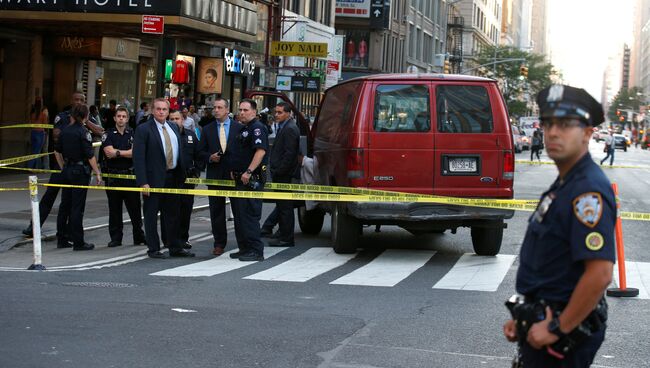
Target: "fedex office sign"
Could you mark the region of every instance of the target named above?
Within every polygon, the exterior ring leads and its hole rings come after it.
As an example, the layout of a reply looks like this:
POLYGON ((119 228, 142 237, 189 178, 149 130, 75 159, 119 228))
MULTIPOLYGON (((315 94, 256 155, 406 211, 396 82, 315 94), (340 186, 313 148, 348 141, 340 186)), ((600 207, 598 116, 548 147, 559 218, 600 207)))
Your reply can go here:
POLYGON ((226 71, 230 73, 241 74, 254 75, 255 67, 255 62, 251 59, 250 55, 240 52, 236 50, 232 50, 225 48, 224 55, 226 71))

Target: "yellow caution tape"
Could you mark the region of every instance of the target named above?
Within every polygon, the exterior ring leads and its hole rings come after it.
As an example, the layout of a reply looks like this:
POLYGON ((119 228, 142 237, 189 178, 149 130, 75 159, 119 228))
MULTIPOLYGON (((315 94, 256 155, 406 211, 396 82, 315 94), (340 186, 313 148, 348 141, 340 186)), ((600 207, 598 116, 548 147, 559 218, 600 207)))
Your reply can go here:
MULTIPOLYGON (((616 168, 639 169, 650 169, 650 166, 636 165, 615 165, 611 166, 605 165, 601 165, 601 168, 616 168)), ((554 165, 554 162, 550 161, 542 161, 540 162, 538 161, 518 160, 514 161, 519 164, 538 165, 554 165)))
POLYGON ((14 125, 4 126, 0 126, 0 129, 4 129, 23 128, 35 128, 48 129, 52 129, 54 126, 50 124, 16 124, 14 125))
POLYGON ((0 188, 0 192, 5 191, 27 191, 30 189, 28 188, 0 188))
POLYGON ((540 165, 554 165, 554 162, 550 161, 538 161, 520 160, 516 160, 515 163, 520 164, 540 165))
POLYGON ((39 153, 41 154, 36 154, 25 156, 12 158, 1 160, 0 161, 0 167, 2 167, 28 161, 49 155, 49 153, 39 153))

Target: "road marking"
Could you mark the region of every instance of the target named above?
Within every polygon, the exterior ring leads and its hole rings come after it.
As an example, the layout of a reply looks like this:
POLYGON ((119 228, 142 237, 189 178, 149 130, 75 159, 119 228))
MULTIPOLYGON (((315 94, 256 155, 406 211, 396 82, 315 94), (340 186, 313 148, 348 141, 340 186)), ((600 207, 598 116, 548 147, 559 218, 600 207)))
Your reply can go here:
POLYGON ((390 287, 394 286, 422 267, 435 255, 435 251, 389 249, 384 252, 366 265, 330 283, 330 284, 345 285, 374 286, 390 287))
POLYGON ((198 312, 196 310, 192 310, 180 308, 173 308, 170 310, 180 313, 194 313, 198 312))
MULTIPOLYGON (((206 261, 198 262, 174 268, 164 270, 149 274, 155 276, 193 277, 212 276, 241 268, 258 262, 242 262, 237 259, 231 259, 229 255, 238 250, 231 250, 218 257, 206 261)), ((276 248, 265 248, 265 258, 269 258, 278 253, 286 249, 286 247, 280 247, 276 248)))
MULTIPOLYGON (((637 299, 650 299, 650 263, 644 262, 637 262, 625 261, 626 273, 626 286, 632 288, 636 288, 640 291, 637 299)), ((614 266, 614 281, 616 285, 619 285, 619 278, 617 265, 614 266)))
POLYGON ((337 254, 330 248, 311 248, 302 254, 267 270, 245 277, 245 279, 263 280, 270 281, 305 282, 315 277, 327 272, 344 264, 356 256, 353 254, 337 254))
POLYGON ((480 256, 468 253, 463 255, 446 275, 436 283, 432 288, 437 289, 469 290, 476 291, 496 291, 517 256, 514 255, 480 256))
POLYGON ((134 253, 122 256, 107 259, 81 264, 66 266, 61 266, 47 267, 51 270, 59 269, 64 270, 64 269, 79 268, 98 265, 103 264, 107 264, 127 259, 141 255, 146 254, 147 250, 146 248, 138 251, 134 253))
POLYGON ((189 237, 188 240, 188 241, 192 241, 199 238, 204 237, 210 234, 209 232, 203 232, 189 237))

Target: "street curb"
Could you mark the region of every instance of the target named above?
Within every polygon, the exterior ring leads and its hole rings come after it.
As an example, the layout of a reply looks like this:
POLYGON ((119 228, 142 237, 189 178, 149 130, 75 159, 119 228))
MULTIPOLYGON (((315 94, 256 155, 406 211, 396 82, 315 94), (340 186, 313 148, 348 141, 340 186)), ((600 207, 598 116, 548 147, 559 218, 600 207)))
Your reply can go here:
MULTIPOLYGON (((9 247, 4 251, 8 251, 16 247, 28 244, 32 242, 32 238, 26 238, 20 241, 9 247)), ((97 230, 99 229, 108 227, 108 223, 96 225, 84 227, 84 232, 89 231, 97 230)), ((42 241, 50 241, 56 239, 56 233, 51 233, 49 234, 45 234, 41 237, 42 241)), ((205 208, 209 208, 209 204, 193 207, 192 212, 196 212, 205 208)), ((129 223, 132 221, 128 218, 122 222, 125 223, 129 223)), ((0 251, 1 254, 3 251, 0 251)))

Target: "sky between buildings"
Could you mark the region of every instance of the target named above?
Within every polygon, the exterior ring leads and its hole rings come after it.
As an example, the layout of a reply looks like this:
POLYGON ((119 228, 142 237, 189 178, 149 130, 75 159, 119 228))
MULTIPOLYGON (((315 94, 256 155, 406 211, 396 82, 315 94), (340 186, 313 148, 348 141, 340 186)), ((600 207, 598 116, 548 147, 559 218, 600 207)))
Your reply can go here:
POLYGON ((576 87, 584 88, 598 100, 600 99, 604 71, 606 67, 608 56, 622 50, 624 42, 632 46, 632 32, 634 5, 634 0, 550 0, 548 24, 550 33, 551 62, 561 70, 566 83, 576 87))

